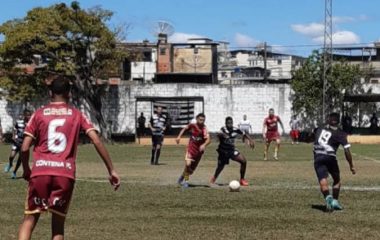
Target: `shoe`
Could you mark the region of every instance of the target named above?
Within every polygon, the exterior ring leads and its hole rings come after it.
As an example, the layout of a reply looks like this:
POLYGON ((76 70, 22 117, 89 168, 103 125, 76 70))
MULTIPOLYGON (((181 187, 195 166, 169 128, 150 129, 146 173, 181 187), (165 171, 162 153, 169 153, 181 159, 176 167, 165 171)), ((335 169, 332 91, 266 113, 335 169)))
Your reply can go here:
POLYGON ((243 179, 240 180, 240 185, 243 186, 249 186, 249 184, 247 180, 243 179))
POLYGON ((338 201, 339 200, 333 199, 332 204, 332 208, 335 210, 343 210, 343 208, 338 201))
POLYGON ((332 196, 330 195, 329 195, 325 198, 326 204, 326 209, 329 213, 330 212, 334 210, 333 205, 333 200, 334 200, 332 196))
POLYGON ((182 184, 182 187, 185 188, 189 188, 189 184, 188 181, 184 181, 182 184))
POLYGON ((12 179, 16 179, 17 178, 17 174, 13 172, 11 177, 12 179))
POLYGON ((180 185, 182 185, 183 179, 184 181, 184 176, 182 175, 178 178, 177 183, 180 185))
POLYGON ((7 173, 11 170, 12 166, 13 165, 7 164, 6 165, 4 169, 4 172, 7 173))
POLYGON ((277 161, 279 160, 278 156, 274 156, 273 159, 277 161))
POLYGON ((266 161, 269 159, 266 157, 265 156, 263 160, 266 161))

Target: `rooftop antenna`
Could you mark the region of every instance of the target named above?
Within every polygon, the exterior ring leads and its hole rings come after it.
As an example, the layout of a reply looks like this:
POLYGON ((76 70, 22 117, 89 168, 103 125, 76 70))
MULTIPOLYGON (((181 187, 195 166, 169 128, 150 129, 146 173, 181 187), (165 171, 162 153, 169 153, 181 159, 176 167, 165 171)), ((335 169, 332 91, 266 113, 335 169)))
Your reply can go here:
POLYGON ((169 37, 174 34, 174 28, 173 24, 168 21, 164 20, 160 20, 154 23, 152 28, 152 32, 155 37, 159 37, 161 35, 165 35, 168 37, 169 37))
POLYGON ((332 73, 333 57, 332 53, 333 49, 333 21, 332 19, 333 15, 332 11, 333 9, 332 0, 325 0, 325 10, 324 33, 324 37, 323 60, 323 101, 322 106, 323 110, 323 114, 322 119, 324 125, 326 122, 326 117, 327 113, 331 110, 328 103, 327 99, 328 99, 327 93, 329 86, 329 79, 331 79, 332 73))

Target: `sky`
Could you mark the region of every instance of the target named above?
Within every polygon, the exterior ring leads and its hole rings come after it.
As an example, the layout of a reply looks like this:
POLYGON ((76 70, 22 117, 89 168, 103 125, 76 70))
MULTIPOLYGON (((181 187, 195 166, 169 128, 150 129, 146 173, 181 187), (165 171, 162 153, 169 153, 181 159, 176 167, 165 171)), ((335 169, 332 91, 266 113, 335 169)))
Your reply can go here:
MULTIPOLYGON (((169 38, 173 42, 184 42, 190 37, 207 37, 217 41, 229 41, 231 49, 253 47, 262 42, 266 42, 278 51, 298 54, 303 54, 319 47, 323 42, 324 0, 158 0, 84 0, 80 2, 82 8, 87 8, 99 5, 114 12, 114 16, 110 23, 110 26, 128 25, 127 35, 127 41, 141 41, 145 39, 155 41, 154 30, 157 22, 163 20, 171 23, 174 28, 174 34, 169 38)), ((333 0, 333 40, 334 44, 368 44, 380 40, 380 0, 333 0)), ((12 1, 1 0, 7 3, 2 5, 0 12, 0 23, 16 18, 21 18, 26 15, 27 11, 38 6, 47 6, 61 2, 69 3, 72 1, 46 0, 12 1)))

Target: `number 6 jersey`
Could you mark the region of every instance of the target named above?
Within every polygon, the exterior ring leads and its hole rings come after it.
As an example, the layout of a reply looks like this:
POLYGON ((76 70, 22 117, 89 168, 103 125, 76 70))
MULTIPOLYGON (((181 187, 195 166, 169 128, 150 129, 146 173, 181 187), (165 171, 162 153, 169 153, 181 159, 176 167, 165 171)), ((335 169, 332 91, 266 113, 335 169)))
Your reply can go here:
POLYGON ((60 176, 75 179, 76 165, 75 165, 77 150, 77 146, 79 142, 79 134, 82 129, 86 134, 95 129, 90 121, 77 109, 65 103, 51 103, 37 110, 31 118, 26 127, 24 134, 34 138, 33 162, 31 178, 32 177, 43 175, 60 176))
POLYGON ((337 128, 338 129, 334 129, 328 126, 323 128, 318 128, 314 131, 315 135, 314 148, 314 153, 315 157, 322 155, 326 156, 331 156, 336 157, 336 153, 340 145, 342 145, 344 149, 350 148, 350 145, 347 140, 347 134, 341 130, 337 128))

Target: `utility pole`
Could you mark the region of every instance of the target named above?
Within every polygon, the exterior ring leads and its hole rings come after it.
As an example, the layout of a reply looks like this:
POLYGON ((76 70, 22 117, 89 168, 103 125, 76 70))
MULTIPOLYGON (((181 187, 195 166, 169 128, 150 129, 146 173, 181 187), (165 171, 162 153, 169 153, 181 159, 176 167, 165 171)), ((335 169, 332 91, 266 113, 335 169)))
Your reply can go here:
POLYGON ((264 80, 266 83, 267 79, 267 42, 264 42, 264 80))
POLYGON ((324 38, 323 61, 324 66, 323 69, 323 97, 322 110, 323 114, 322 119, 324 125, 326 122, 326 116, 331 109, 330 108, 328 103, 328 98, 327 94, 329 86, 329 80, 331 80, 332 73, 333 57, 333 33, 332 10, 333 9, 332 2, 334 0, 325 0, 325 7, 324 38))

